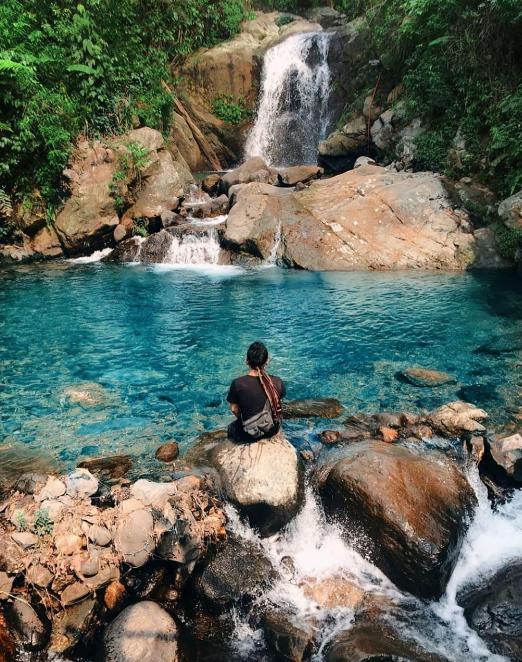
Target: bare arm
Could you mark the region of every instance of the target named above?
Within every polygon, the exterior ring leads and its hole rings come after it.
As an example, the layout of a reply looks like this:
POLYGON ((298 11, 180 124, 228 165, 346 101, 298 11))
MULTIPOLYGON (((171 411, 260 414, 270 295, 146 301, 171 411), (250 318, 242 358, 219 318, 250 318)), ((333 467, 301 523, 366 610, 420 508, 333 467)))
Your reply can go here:
POLYGON ((229 404, 230 410, 238 419, 240 416, 240 411, 239 406, 235 403, 231 403, 229 404))

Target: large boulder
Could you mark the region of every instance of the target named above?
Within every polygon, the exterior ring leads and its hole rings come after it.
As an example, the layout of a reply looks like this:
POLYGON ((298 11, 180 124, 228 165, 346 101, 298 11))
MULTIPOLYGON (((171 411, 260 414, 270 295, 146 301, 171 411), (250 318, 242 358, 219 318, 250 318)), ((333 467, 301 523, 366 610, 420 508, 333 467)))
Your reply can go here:
POLYGON ((498 213, 505 225, 515 230, 522 230, 522 191, 520 191, 501 202, 498 208, 498 213))
POLYGON ((156 603, 149 601, 143 601, 126 608, 107 628, 104 635, 104 644, 105 662, 175 662, 179 659, 177 642, 178 636, 176 624, 170 615, 156 603))
POLYGON ((327 511, 339 521, 345 533, 362 552, 369 548, 372 561, 399 587, 421 597, 439 597, 443 592, 456 562, 462 542, 476 499, 467 481, 454 463, 441 454, 421 455, 400 446, 377 441, 368 440, 343 448, 341 455, 327 461, 318 474, 320 492, 327 511))
POLYGON ((272 185, 276 183, 278 175, 276 171, 268 166, 264 160, 260 157, 252 157, 246 161, 239 167, 225 174, 222 180, 224 186, 227 190, 234 185, 245 184, 252 182, 259 182, 272 185))
POLYGON ((314 181, 304 191, 290 192, 286 189, 273 189, 257 183, 246 184, 236 193, 237 201, 229 215, 224 239, 231 247, 264 257, 269 254, 280 232, 281 238, 281 256, 286 265, 313 270, 390 270, 412 268, 456 270, 465 268, 474 261, 474 238, 470 231, 467 214, 462 210, 455 210, 439 176, 433 173, 397 173, 378 166, 366 165, 333 178, 314 181))
POLYGON ((218 471, 226 497, 248 518, 253 526, 258 529, 263 536, 270 535, 282 528, 295 516, 302 502, 302 469, 295 448, 279 433, 272 438, 250 443, 235 443, 227 440, 214 446, 209 452, 209 463, 218 471))
POLYGON ((457 596, 457 601, 464 609, 464 613, 469 625, 486 641, 491 650, 511 660, 522 660, 522 563, 519 561, 498 571, 492 576, 483 576, 481 580, 463 588, 457 596))
POLYGON ((234 538, 230 538, 219 547, 215 555, 205 566, 194 582, 195 588, 199 597, 204 603, 208 607, 219 612, 240 604, 244 605, 257 597, 273 583, 278 575, 266 555, 254 544, 245 540, 234 538))

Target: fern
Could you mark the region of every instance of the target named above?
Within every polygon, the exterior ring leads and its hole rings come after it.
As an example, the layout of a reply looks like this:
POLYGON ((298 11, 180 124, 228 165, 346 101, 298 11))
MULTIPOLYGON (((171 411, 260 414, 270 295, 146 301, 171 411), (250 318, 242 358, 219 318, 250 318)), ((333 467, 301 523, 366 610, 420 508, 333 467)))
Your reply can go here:
POLYGON ((13 211, 12 203, 10 198, 8 194, 6 193, 4 189, 0 188, 0 219, 10 219, 12 215, 13 211))

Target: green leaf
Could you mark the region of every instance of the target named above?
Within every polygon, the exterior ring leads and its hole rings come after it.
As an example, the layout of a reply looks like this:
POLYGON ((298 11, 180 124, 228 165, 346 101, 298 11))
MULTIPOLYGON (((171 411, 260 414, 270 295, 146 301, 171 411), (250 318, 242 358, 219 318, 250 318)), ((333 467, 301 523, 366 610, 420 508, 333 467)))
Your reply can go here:
POLYGON ((98 73, 97 70, 87 65, 79 64, 68 65, 67 70, 69 72, 76 72, 83 73, 89 75, 95 75, 98 73))
POLYGON ((435 39, 435 40, 431 41, 428 45, 430 47, 447 43, 452 37, 450 35, 446 35, 435 39))

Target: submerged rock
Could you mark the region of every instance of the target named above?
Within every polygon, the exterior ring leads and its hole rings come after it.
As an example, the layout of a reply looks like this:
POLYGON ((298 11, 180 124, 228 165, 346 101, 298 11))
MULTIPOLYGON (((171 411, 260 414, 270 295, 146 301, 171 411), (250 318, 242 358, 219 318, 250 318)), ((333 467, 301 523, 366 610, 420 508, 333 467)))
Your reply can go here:
POLYGON ((340 416, 344 409, 340 401, 334 398, 315 398, 313 399, 307 399, 288 401, 283 401, 283 416, 288 419, 297 418, 307 418, 311 417, 326 418, 336 418, 340 416))
POLYGON ((104 635, 104 662, 178 662, 178 634, 176 624, 170 615, 157 604, 149 601, 144 601, 126 608, 107 628, 104 635))
POLYGON ((129 455, 121 455, 104 456, 85 459, 78 463, 78 468, 83 468, 93 473, 105 478, 115 479, 123 477, 132 467, 132 461, 129 455))
POLYGON ((376 441, 363 441, 344 448, 341 454, 319 469, 318 476, 321 497, 328 512, 338 520, 346 536, 364 553, 369 549, 372 561, 399 587, 421 597, 432 598, 442 594, 456 562, 476 499, 470 486, 455 464, 441 454, 419 455, 403 447, 376 441))
POLYGON ((226 497, 249 519, 252 526, 258 529, 263 536, 271 535, 287 524, 296 514, 302 502, 302 469, 296 450, 280 433, 279 434, 272 438, 250 443, 236 443, 228 441, 218 444, 210 450, 209 457, 210 464, 218 471, 226 497))
POLYGON ((197 578, 194 585, 199 596, 206 605, 218 611, 222 611, 236 605, 246 605, 270 586, 277 577, 277 573, 266 555, 253 543, 232 537, 222 544, 218 549, 215 555, 206 565, 201 573, 197 578))
POLYGON ((457 601, 464 609, 464 613, 469 625, 485 640, 491 650, 512 660, 522 659, 522 562, 518 561, 513 564, 500 570, 492 577, 482 577, 481 582, 462 588, 457 597, 457 601))
POLYGON ((505 353, 510 353, 522 350, 522 334, 521 330, 517 330, 517 331, 504 333, 498 336, 493 337, 488 341, 480 346, 474 351, 477 353, 482 353, 494 355, 499 355, 505 353))
POLYGON ((399 377, 415 386, 422 387, 434 387, 455 382, 455 379, 447 373, 429 369, 412 367, 404 370, 399 373, 399 377))
POLYGON ((301 662, 301 660, 307 659, 313 650, 316 633, 315 623, 308 622, 298 616, 283 610, 270 609, 263 615, 262 624, 268 646, 279 660, 291 662, 301 662))

